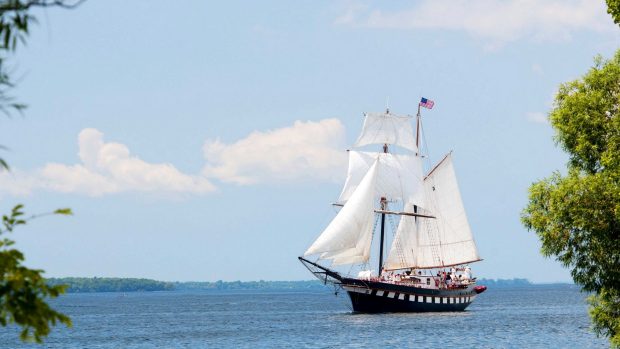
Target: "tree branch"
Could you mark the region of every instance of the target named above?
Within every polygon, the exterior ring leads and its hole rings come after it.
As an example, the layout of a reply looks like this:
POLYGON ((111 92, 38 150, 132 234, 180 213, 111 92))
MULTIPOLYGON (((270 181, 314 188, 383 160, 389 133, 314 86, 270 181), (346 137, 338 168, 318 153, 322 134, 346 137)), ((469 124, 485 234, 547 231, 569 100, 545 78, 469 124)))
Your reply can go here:
POLYGON ((75 8, 79 6, 87 0, 77 0, 74 2, 70 2, 62 0, 33 0, 22 3, 18 0, 16 1, 9 1, 8 3, 0 5, 0 14, 4 12, 11 11, 20 11, 27 10, 32 7, 59 7, 67 9, 71 9, 75 8))

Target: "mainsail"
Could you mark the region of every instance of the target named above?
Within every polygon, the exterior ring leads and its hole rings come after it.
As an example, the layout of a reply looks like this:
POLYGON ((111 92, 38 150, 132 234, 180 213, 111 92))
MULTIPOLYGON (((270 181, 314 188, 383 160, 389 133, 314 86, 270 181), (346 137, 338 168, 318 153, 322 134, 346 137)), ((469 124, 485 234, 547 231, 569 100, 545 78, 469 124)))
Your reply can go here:
MULTIPOLYGON (((454 170, 451 152, 426 176, 424 183, 427 205, 424 209, 433 213, 437 219, 422 219, 406 216, 402 216, 384 268, 390 270, 408 268, 427 268, 448 266, 462 264, 480 260, 465 212, 454 170)), ((408 204, 406 209, 412 209, 413 205, 408 204)))

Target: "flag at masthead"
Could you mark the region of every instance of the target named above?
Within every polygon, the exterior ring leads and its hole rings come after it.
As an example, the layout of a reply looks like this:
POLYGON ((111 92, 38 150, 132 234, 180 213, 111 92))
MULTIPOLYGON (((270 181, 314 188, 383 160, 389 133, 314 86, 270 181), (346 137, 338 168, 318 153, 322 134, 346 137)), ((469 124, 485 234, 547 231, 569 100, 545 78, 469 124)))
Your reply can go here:
POLYGON ((428 109, 432 109, 434 105, 434 101, 430 100, 426 98, 422 97, 420 102, 419 105, 428 109))

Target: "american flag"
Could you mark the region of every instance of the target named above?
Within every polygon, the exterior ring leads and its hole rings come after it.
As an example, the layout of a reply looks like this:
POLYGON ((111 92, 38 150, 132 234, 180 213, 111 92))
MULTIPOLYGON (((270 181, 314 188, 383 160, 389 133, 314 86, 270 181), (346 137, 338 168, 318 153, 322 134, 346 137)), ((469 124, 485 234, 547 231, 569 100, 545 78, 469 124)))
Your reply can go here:
POLYGON ((426 98, 421 98, 421 100, 419 104, 421 106, 430 109, 432 109, 434 105, 434 101, 430 100, 426 98))

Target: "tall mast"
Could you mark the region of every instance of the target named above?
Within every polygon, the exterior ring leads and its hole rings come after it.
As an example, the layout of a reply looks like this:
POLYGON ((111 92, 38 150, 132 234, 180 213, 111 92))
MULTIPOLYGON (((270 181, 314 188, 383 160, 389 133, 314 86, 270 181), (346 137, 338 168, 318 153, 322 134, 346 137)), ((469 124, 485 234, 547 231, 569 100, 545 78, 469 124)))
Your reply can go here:
POLYGON ((419 103, 416 118, 416 147, 418 152, 417 156, 420 152, 419 148, 420 124, 421 117, 420 110, 420 105, 419 103))
MULTIPOLYGON (((379 277, 382 273, 383 257, 384 244, 385 218, 385 212, 381 213, 381 225, 380 232, 379 255, 379 277)), ((387 211, 387 200, 385 197, 381 197, 380 201, 381 209, 383 211, 387 211)), ((384 143, 383 148, 383 152, 388 154, 388 145, 384 143)), ((389 114, 389 109, 388 112, 389 114)))
MULTIPOLYGON (((420 109, 421 107, 419 102, 416 118, 416 147, 417 151, 416 156, 421 156, 421 152, 419 148, 420 130, 421 116, 420 109)), ((417 213, 418 209, 417 205, 413 205, 414 213, 417 213)), ((414 219, 417 225, 418 218, 419 217, 415 216, 414 219)))
MULTIPOLYGON (((385 213, 381 213, 381 221, 380 236, 379 267, 379 276, 380 276, 382 272, 383 258, 384 235, 385 223, 385 213)), ((387 201, 385 197, 381 197, 381 207, 384 212, 386 208, 387 201)))

